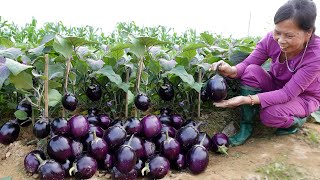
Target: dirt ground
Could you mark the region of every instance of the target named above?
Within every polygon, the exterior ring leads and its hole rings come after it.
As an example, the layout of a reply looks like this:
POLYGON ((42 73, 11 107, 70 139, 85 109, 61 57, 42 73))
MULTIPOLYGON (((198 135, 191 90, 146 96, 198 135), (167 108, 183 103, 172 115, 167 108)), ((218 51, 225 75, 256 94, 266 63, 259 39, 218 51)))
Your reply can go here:
MULTIPOLYGON (((236 147, 230 147, 227 155, 219 155, 209 151, 210 159, 209 164, 205 172, 195 176, 191 174, 186 170, 180 172, 172 171, 163 179, 184 180, 191 180, 195 179, 208 180, 229 180, 248 179, 252 180, 269 179, 301 179, 320 180, 320 124, 308 121, 303 128, 298 134, 283 136, 274 136, 274 129, 264 127, 258 124, 252 137, 243 145, 236 147)), ((17 141, 7 146, 0 144, 0 180, 10 175, 13 180, 31 180, 38 179, 37 175, 29 176, 26 174, 23 166, 23 162, 25 155, 36 147, 27 145, 25 143, 33 139, 31 127, 23 128, 17 141)), ((110 179, 110 175, 102 172, 98 172, 90 179, 110 179)), ((223 114, 215 114, 220 118, 223 114)), ((236 118, 238 113, 233 113, 236 118)), ((203 117, 203 119, 208 119, 208 117, 203 117)))

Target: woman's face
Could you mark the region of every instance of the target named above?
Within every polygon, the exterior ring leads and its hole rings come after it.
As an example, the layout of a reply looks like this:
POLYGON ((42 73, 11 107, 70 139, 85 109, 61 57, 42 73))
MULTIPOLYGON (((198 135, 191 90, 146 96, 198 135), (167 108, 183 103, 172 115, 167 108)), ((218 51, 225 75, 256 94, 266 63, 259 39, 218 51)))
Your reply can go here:
POLYGON ((307 32, 303 30, 300 29, 293 20, 289 19, 280 22, 275 25, 275 28, 273 33, 273 37, 278 43, 282 51, 286 53, 289 56, 294 56, 298 54, 305 48, 306 42, 310 39, 311 35, 311 32, 307 32))

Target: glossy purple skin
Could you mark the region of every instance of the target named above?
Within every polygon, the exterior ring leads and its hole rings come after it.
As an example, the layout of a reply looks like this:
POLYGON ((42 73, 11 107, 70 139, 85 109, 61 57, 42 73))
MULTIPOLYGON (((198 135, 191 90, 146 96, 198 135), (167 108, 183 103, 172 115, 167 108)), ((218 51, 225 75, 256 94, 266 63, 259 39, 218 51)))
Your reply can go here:
POLYGON ((161 133, 161 129, 162 127, 161 123, 159 119, 156 115, 147 115, 142 118, 141 122, 143 129, 142 133, 147 139, 151 139, 151 138, 155 137, 161 133))
POLYGON ((103 137, 104 131, 101 127, 96 125, 90 124, 89 127, 89 133, 93 133, 95 131, 97 136, 99 137, 103 137))
POLYGON ((169 160, 176 160, 181 151, 181 148, 179 143, 176 139, 169 137, 166 138, 161 144, 161 151, 164 156, 165 157, 169 160))
POLYGON ((170 169, 170 164, 168 160, 164 157, 159 155, 160 156, 156 156, 150 159, 149 164, 150 171, 148 175, 151 178, 156 179, 160 179, 166 176, 168 173, 170 169))
POLYGON ((75 177, 81 179, 88 179, 92 177, 96 172, 98 167, 97 165, 97 161, 95 159, 88 155, 83 155, 83 156, 76 160, 76 166, 77 172, 75 173, 75 177))
POLYGON ((158 93, 159 97, 163 100, 165 101, 169 101, 173 99, 174 95, 174 89, 172 85, 167 83, 163 85, 159 88, 158 93))
POLYGON ((71 145, 72 155, 73 159, 74 159, 82 155, 83 151, 84 148, 82 143, 78 141, 74 140, 72 140, 70 144, 71 145))
POLYGON ((97 101, 101 99, 102 94, 102 90, 100 86, 101 85, 95 84, 91 84, 91 85, 87 87, 86 92, 86 96, 92 101, 97 101))
POLYGON ((51 128, 51 130, 54 134, 59 135, 65 135, 69 134, 70 130, 70 126, 67 120, 63 118, 56 118, 52 120, 50 124, 51 128))
POLYGON ((135 103, 136 108, 142 111, 145 111, 150 107, 151 103, 150 99, 145 95, 143 94, 139 94, 135 97, 134 101, 134 105, 135 103))
POLYGON ((159 117, 159 119, 162 124, 171 125, 172 124, 172 120, 170 115, 165 114, 161 114, 159 117))
POLYGON ((229 145, 230 145, 228 136, 223 133, 216 133, 211 139, 212 145, 212 149, 214 152, 218 152, 219 146, 221 146, 226 145, 224 146, 229 147, 229 145))
POLYGON ((160 134, 153 139, 154 144, 155 143, 157 151, 158 150, 160 150, 162 142, 167 138, 165 133, 161 132, 160 134))
POLYGON ((148 158, 153 156, 154 154, 155 156, 156 150, 156 146, 153 142, 146 140, 145 140, 143 144, 145 152, 145 157, 148 158))
POLYGON ((70 126, 70 131, 71 135, 75 138, 80 138, 84 136, 88 133, 89 129, 89 123, 87 119, 82 115, 74 115, 73 118, 72 116, 68 122, 70 126))
POLYGON ((7 122, 0 127, 0 143, 7 145, 15 141, 18 137, 20 132, 20 128, 19 124, 13 121, 8 121, 10 122, 7 122))
POLYGON ((50 124, 48 120, 41 119, 37 121, 36 121, 33 128, 33 133, 37 138, 41 139, 47 137, 50 133, 50 124))
POLYGON ((170 125, 162 124, 161 133, 166 133, 168 131, 169 136, 171 137, 175 137, 177 132, 177 130, 171 126, 170 125))
POLYGON ((188 151, 187 156, 187 165, 190 171, 194 174, 199 174, 204 171, 205 171, 209 162, 209 157, 208 152, 205 147, 204 147, 200 145, 195 145, 188 151))
POLYGON ((60 135, 56 135, 49 140, 47 147, 47 152, 50 157, 56 161, 64 163, 66 159, 67 159, 73 156, 72 150, 69 139, 60 135))
POLYGON ((132 117, 133 118, 129 118, 125 123, 126 124, 125 128, 127 132, 128 135, 135 134, 140 134, 142 130, 142 125, 140 121, 136 118, 132 117))
POLYGON ((115 155, 116 161, 115 167, 122 173, 125 173, 129 172, 133 169, 134 169, 137 159, 137 158, 136 154, 134 150, 131 146, 127 145, 124 145, 120 146, 118 150, 117 150, 115 155))
POLYGON ((112 180, 136 180, 138 177, 138 173, 136 169, 131 169, 133 170, 127 171, 130 173, 122 173, 115 167, 113 167, 111 174, 111 176, 112 180))
POLYGON ((62 104, 64 108, 70 111, 74 111, 77 108, 78 100, 73 94, 65 94, 62 98, 62 104))
POLYGON ((131 141, 130 144, 128 144, 129 142, 130 137, 126 140, 124 144, 127 144, 131 146, 135 152, 138 159, 139 158, 143 157, 145 156, 145 152, 143 144, 143 140, 139 137, 137 136, 133 136, 131 141))
POLYGON ((114 156, 108 153, 107 153, 104 159, 104 167, 102 167, 106 170, 111 170, 112 168, 113 166, 114 168, 114 162, 115 164, 114 160, 115 162, 114 156))
POLYGON ((100 160, 104 160, 106 155, 108 151, 109 150, 108 145, 105 140, 99 137, 96 137, 90 142, 89 147, 89 154, 94 158, 99 161, 100 160))
POLYGON ((45 160, 46 158, 44 152, 40 150, 34 150, 30 152, 25 156, 24 161, 24 167, 26 171, 27 172, 32 174, 37 173, 38 167, 39 169, 40 161, 36 158, 35 154, 37 154, 42 158, 40 159, 45 160))
POLYGON ((104 128, 102 129, 107 129, 109 126, 112 120, 111 119, 107 114, 101 114, 99 115, 100 123, 100 127, 104 128))
POLYGON ((184 150, 191 148, 196 142, 199 135, 199 133, 197 129, 193 126, 185 126, 181 128, 180 128, 177 133, 176 138, 177 140, 180 144, 182 149, 186 149, 184 150))
POLYGON ((42 180, 50 180, 57 179, 61 180, 65 178, 65 171, 61 165, 57 162, 53 160, 46 160, 45 163, 40 165, 38 170, 39 174, 39 178, 42 180))
POLYGON ((206 91, 210 99, 214 102, 218 102, 226 98, 227 96, 227 85, 226 81, 223 77, 218 74, 216 74, 207 82, 206 91))
POLYGON ((103 137, 103 138, 107 143, 111 149, 115 149, 124 143, 126 138, 127 134, 125 130, 122 126, 112 126, 107 129, 103 137))
POLYGON ((89 124, 93 124, 98 126, 99 124, 100 126, 100 121, 99 116, 98 116, 94 114, 89 114, 87 117, 87 119, 89 123, 89 124))
POLYGON ((200 132, 196 142, 196 144, 200 144, 202 140, 203 140, 203 143, 201 144, 209 151, 212 147, 212 143, 211 138, 208 134, 204 132, 200 132), (204 135, 206 135, 205 139, 204 140, 202 139, 204 138, 204 135))
POLYGON ((67 159, 64 163, 61 164, 62 163, 60 163, 63 169, 65 170, 65 174, 66 176, 70 176, 69 171, 72 166, 72 162, 71 161, 67 159))
POLYGON ((177 114, 172 114, 171 117, 172 122, 172 126, 176 129, 180 129, 183 123, 183 121, 184 121, 182 116, 177 114))
POLYGON ((176 160, 171 161, 172 165, 173 168, 177 170, 181 170, 186 168, 186 156, 183 154, 179 154, 176 160))

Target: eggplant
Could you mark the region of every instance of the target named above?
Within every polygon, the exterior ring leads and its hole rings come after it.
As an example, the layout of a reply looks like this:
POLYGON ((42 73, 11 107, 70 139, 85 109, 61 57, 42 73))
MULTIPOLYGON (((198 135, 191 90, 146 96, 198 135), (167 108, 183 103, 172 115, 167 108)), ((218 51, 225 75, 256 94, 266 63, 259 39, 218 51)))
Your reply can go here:
POLYGON ((169 125, 163 124, 162 123, 161 133, 166 133, 168 131, 169 136, 171 137, 175 137, 177 132, 177 130, 173 127, 169 125))
POLYGON ((180 153, 177 158, 176 160, 171 161, 171 163, 170 163, 173 168, 180 171, 186 168, 186 156, 184 154, 180 153))
POLYGON ((65 171, 61 165, 61 164, 52 159, 47 160, 43 160, 38 154, 34 154, 40 163, 38 170, 40 180, 51 180, 56 179, 63 180, 65 177, 65 171))
POLYGON ((116 162, 115 166, 120 172, 125 174, 125 173, 129 172, 133 169, 134 169, 137 159, 137 158, 135 150, 131 147, 131 143, 134 136, 135 135, 131 135, 130 139, 128 142, 128 144, 124 144, 120 146, 116 152, 115 156, 116 162))
MULTIPOLYGON (((131 135, 133 136, 131 140, 130 146, 132 147, 136 154, 137 158, 140 158, 145 157, 145 150, 143 144, 143 140, 139 137, 135 135, 131 135)), ((129 140, 131 139, 129 139, 125 141, 125 144, 129 144, 129 140)))
POLYGON ((209 97, 213 102, 217 102, 221 101, 227 97, 227 83, 225 79, 220 75, 217 72, 217 74, 212 77, 212 78, 207 81, 206 89, 206 93, 207 91, 209 97))
POLYGON ((142 130, 142 126, 141 122, 136 118, 132 117, 130 119, 129 117, 125 123, 125 128, 127 132, 128 135, 136 134, 140 134, 142 130))
POLYGON ((50 128, 53 133, 57 135, 68 135, 70 132, 70 126, 67 120, 63 118, 56 118, 52 120, 50 124, 50 128))
POLYGON ((42 158, 40 159, 44 160, 46 159, 45 154, 42 150, 33 150, 27 154, 24 159, 24 166, 27 173, 29 173, 33 174, 37 173, 38 169, 40 165, 40 162, 35 155, 36 154, 37 154, 42 158))
POLYGON ((102 90, 100 86, 100 85, 92 83, 87 87, 86 92, 86 96, 92 101, 97 101, 101 99, 102 95, 102 90))
POLYGON ((101 138, 102 136, 103 138, 104 131, 101 127, 93 124, 89 124, 89 131, 87 132, 91 133, 96 132, 96 136, 101 138))
POLYGON ((207 102, 210 98, 208 93, 207 92, 206 87, 201 87, 200 96, 200 97, 203 102, 207 102))
POLYGON ((104 128, 102 129, 107 129, 109 127, 112 120, 107 114, 101 114, 99 115, 100 123, 100 127, 104 128))
POLYGON ((37 121, 36 121, 33 128, 33 133, 37 138, 41 139, 47 137, 50 133, 50 124, 48 120, 46 119, 41 119, 37 121))
POLYGON ((96 172, 98 168, 97 161, 93 158, 90 156, 86 154, 84 154, 84 155, 78 158, 73 164, 69 171, 70 176, 72 176, 73 173, 77 179, 88 179, 92 177, 96 172))
POLYGON ((158 90, 158 94, 161 99, 165 101, 171 101, 174 97, 174 90, 173 86, 169 83, 164 83, 163 86, 162 84, 158 90))
POLYGON ((135 103, 136 108, 142 111, 144 111, 148 110, 151 105, 151 101, 150 101, 149 97, 144 94, 141 93, 137 95, 134 100, 134 105, 135 103))
POLYGON ((212 146, 212 141, 210 136, 205 132, 200 132, 196 142, 196 144, 200 144, 200 143, 204 137, 204 139, 202 145, 209 151, 211 150, 212 146))
POLYGON ((222 154, 229 154, 227 153, 228 149, 229 145, 230 145, 228 136, 225 134, 221 132, 214 134, 214 136, 213 136, 211 141, 212 143, 212 148, 213 152, 219 153, 222 154))
POLYGON ((90 142, 89 147, 89 154, 94 158, 99 161, 100 160, 104 160, 105 157, 108 151, 108 145, 105 140, 99 137, 97 137, 96 132, 95 130, 93 133, 93 140, 90 142))
POLYGON ((76 140, 72 140, 70 143, 72 154, 72 159, 76 159, 78 157, 82 155, 84 147, 82 143, 76 140))
POLYGON ((161 144, 161 151, 165 158, 166 157, 170 162, 170 160, 172 161, 177 159, 179 154, 180 154, 181 148, 179 142, 175 139, 171 137, 170 138, 167 130, 166 134, 166 138, 161 144))
POLYGON ((77 107, 78 103, 78 99, 72 94, 70 93, 66 93, 62 98, 62 104, 64 108, 70 111, 74 111, 77 107))
POLYGON ((112 150, 114 150, 125 142, 126 136, 127 136, 127 132, 125 130, 123 126, 119 125, 115 125, 110 127, 105 131, 103 138, 107 143, 112 150))
POLYGON ((155 155, 156 151, 156 147, 155 143, 154 143, 151 141, 145 140, 143 144, 143 145, 145 152, 145 156, 147 159, 155 155))
POLYGON ((199 122, 199 123, 195 125, 189 124, 179 129, 176 136, 177 141, 180 143, 181 147, 183 150, 187 150, 193 146, 196 142, 199 135, 199 127, 202 123, 203 122, 199 122))
POLYGON ((176 129, 180 129, 184 121, 183 117, 181 115, 177 114, 171 114, 172 126, 176 129))
POLYGON ((18 137, 20 132, 20 128, 19 124, 13 121, 8 121, 10 122, 7 122, 0 127, 0 143, 7 145, 17 140, 18 137))
POLYGON ((138 177, 138 173, 136 169, 133 169, 129 171, 126 173, 122 173, 115 167, 113 167, 111 174, 111 176, 112 180, 136 180, 138 177))
POLYGON ((100 125, 100 121, 99 116, 98 116, 94 114, 88 114, 86 118, 87 118, 88 122, 91 124, 98 125, 96 126, 100 125))
POLYGON ((103 169, 104 169, 110 172, 114 166, 115 162, 114 156, 111 154, 107 153, 104 159, 103 164, 103 169))
POLYGON ((191 173, 195 174, 199 174, 204 171, 207 167, 209 162, 209 155, 207 149, 202 145, 204 138, 205 140, 205 134, 204 137, 200 144, 197 144, 193 146, 192 147, 188 152, 187 155, 187 166, 191 173))
POLYGON ((60 135, 56 135, 49 140, 47 147, 47 152, 50 157, 55 160, 62 163, 66 161, 65 160, 73 156, 72 151, 72 150, 69 139, 65 137, 60 135))
POLYGON ((171 116, 164 113, 162 114, 160 114, 159 119, 163 125, 164 124, 171 125, 172 123, 172 121, 171 116))
POLYGON ((172 109, 167 107, 164 107, 160 108, 160 114, 162 114, 171 115, 172 111, 172 109))
POLYGON ((146 164, 144 168, 142 170, 142 175, 144 176, 146 171, 149 178, 154 179, 160 179, 166 176, 168 173, 170 169, 170 162, 164 157, 160 155, 158 155, 151 158, 150 159, 146 164))
POLYGON ((90 107, 88 110, 88 114, 97 115, 98 115, 99 111, 96 107, 90 107))
POLYGON ((75 138, 80 138, 84 136, 88 133, 89 129, 89 123, 87 119, 87 118, 82 115, 73 115, 68 122, 70 126, 70 130, 71 136, 73 136, 75 138))
POLYGON ((161 133, 161 127, 162 127, 161 123, 159 119, 156 115, 147 115, 142 118, 141 122, 143 129, 142 131, 144 136, 148 139, 150 139, 157 136, 157 135, 161 133))

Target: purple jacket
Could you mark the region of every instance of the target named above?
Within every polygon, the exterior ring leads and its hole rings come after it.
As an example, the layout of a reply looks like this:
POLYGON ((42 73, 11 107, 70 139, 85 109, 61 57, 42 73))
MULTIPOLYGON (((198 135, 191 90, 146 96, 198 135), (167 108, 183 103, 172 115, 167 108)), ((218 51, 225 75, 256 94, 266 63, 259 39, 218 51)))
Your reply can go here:
MULTIPOLYGON (((269 57, 271 60, 269 74, 273 77, 276 90, 257 94, 260 100, 262 108, 278 104, 285 103, 298 96, 303 97, 308 102, 306 106, 311 112, 319 108, 320 102, 320 37, 313 35, 312 36, 302 61, 295 73, 290 72, 287 68, 285 62, 280 64, 279 59, 281 50, 277 42, 273 38, 272 32, 270 32, 258 43, 254 51, 242 62, 236 65, 237 71, 237 78, 240 78, 244 72, 245 68, 250 64, 262 65, 269 57)), ((303 51, 292 59, 288 61, 291 69, 295 69, 299 63, 303 53, 303 51)))

